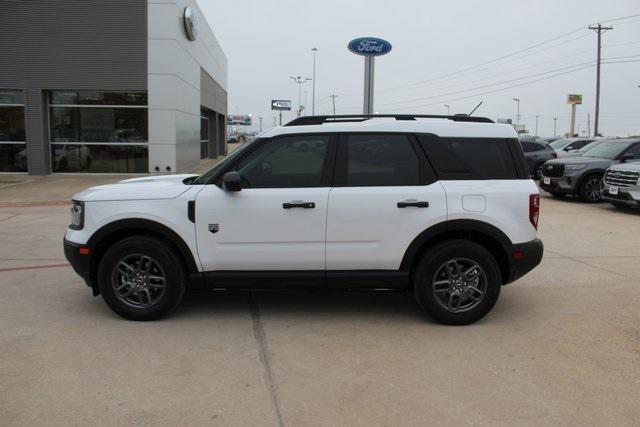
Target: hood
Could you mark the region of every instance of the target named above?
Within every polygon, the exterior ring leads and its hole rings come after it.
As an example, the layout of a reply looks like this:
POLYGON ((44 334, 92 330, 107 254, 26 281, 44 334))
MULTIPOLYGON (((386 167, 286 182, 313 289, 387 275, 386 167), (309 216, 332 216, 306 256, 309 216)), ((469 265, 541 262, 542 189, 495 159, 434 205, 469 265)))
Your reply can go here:
POLYGON ((179 175, 172 175, 152 176, 128 179, 119 182, 114 184, 103 185, 89 188, 73 196, 73 200, 89 202, 94 201, 110 201, 164 199, 171 199, 177 197, 189 189, 189 185, 182 183, 186 178, 198 176, 193 174, 183 174, 179 175))
POLYGON ((633 162, 621 163, 611 167, 612 170, 640 172, 640 162, 636 161, 637 162, 633 162))
POLYGON ((550 160, 545 163, 550 164, 562 164, 566 165, 573 164, 584 164, 591 165, 595 166, 600 164, 603 165, 610 165, 614 163, 614 161, 609 159, 601 158, 597 158, 581 156, 575 157, 566 157, 554 159, 550 160))

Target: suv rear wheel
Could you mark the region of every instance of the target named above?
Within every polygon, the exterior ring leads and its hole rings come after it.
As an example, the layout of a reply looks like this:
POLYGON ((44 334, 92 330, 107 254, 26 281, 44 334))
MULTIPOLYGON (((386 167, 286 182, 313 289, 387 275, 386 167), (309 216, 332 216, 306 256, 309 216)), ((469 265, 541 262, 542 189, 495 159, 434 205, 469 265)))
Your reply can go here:
POLYGON ((144 236, 135 236, 118 242, 108 249, 101 260, 98 272, 98 285, 103 298, 110 308, 122 317, 132 320, 153 320, 161 318, 174 310, 181 301, 185 291, 185 280, 183 271, 180 267, 181 261, 172 249, 159 240, 144 236))
POLYGON ((483 247, 473 242, 462 240, 452 240, 438 244, 423 255, 416 269, 414 279, 414 293, 418 302, 425 311, 438 322, 450 325, 461 325, 473 323, 486 315, 494 306, 499 296, 501 285, 499 268, 493 256, 483 247))
POLYGON ((579 197, 584 201, 588 202, 593 203, 601 201, 601 191, 602 183, 601 185, 602 175, 600 174, 592 174, 585 177, 580 185, 579 192, 579 197))

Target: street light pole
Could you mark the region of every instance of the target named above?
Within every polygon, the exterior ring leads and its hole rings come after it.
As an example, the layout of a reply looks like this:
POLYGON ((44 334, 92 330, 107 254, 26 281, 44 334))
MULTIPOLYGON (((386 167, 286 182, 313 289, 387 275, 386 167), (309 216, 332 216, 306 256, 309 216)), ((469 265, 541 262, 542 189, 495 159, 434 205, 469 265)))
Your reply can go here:
POLYGON ((316 76, 316 53, 318 52, 318 48, 315 47, 310 50, 313 52, 313 63, 312 84, 312 115, 315 115, 315 98, 316 76))
POLYGON ((443 106, 447 108, 447 114, 449 117, 450 113, 450 106, 445 104, 445 105, 443 106))
POLYGON ((557 134, 557 127, 556 129, 557 122, 557 117, 554 117, 554 126, 553 130, 554 129, 553 134, 554 138, 557 134))
POLYGON ((535 118, 536 118, 535 131, 535 136, 538 136, 538 123, 539 115, 536 115, 535 118))
POLYGON ((520 99, 516 98, 513 98, 514 102, 515 100, 517 104, 517 112, 516 119, 516 123, 519 127, 520 121, 520 99))
POLYGON ((297 77, 290 76, 290 77, 294 82, 298 84, 298 110, 297 114, 298 118, 300 116, 302 111, 301 106, 302 85, 306 82, 311 80, 311 78, 304 78, 300 76, 295 76, 297 77))

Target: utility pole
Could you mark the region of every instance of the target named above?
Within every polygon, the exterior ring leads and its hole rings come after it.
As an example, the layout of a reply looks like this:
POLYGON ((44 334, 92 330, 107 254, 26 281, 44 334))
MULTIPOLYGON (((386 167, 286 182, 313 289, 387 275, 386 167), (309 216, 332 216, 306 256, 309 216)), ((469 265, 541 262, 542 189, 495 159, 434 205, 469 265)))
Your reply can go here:
POLYGON ((333 114, 335 117, 336 113, 335 100, 338 96, 334 94, 333 94, 329 96, 332 98, 333 110, 333 114))
POLYGON ((554 128, 553 134, 554 138, 557 134, 557 117, 554 117, 554 125, 553 130, 554 128))
POLYGON ((262 125, 263 117, 259 117, 259 133, 262 133, 262 125))
POLYGON ((446 104, 443 106, 447 108, 447 114, 449 117, 450 113, 450 105, 446 105, 446 104))
POLYGON ((588 133, 587 137, 590 137, 591 135, 591 127, 590 129, 591 124, 590 117, 590 113, 588 113, 587 116, 587 133, 588 133))
POLYGON ((318 52, 318 48, 315 47, 310 50, 313 52, 313 63, 312 84, 312 115, 315 115, 315 99, 316 77, 316 53, 318 52))
POLYGON ((516 98, 513 98, 513 101, 516 101, 517 105, 516 123, 519 127, 520 121, 520 99, 516 98))
POLYGON ((294 82, 298 84, 298 107, 297 116, 299 117, 301 114, 302 109, 301 106, 301 101, 302 91, 301 89, 303 84, 312 79, 310 78, 304 78, 300 76, 295 76, 297 77, 290 76, 290 77, 294 82))
POLYGON ((608 30, 612 30, 614 27, 603 27, 599 22, 597 26, 589 26, 588 28, 597 32, 597 64, 596 87, 596 104, 595 109, 594 132, 594 136, 598 136, 599 116, 600 91, 601 69, 601 39, 602 33, 608 30))
POLYGON ((535 131, 535 136, 538 136, 538 125, 539 115, 536 115, 535 118, 536 118, 535 131))

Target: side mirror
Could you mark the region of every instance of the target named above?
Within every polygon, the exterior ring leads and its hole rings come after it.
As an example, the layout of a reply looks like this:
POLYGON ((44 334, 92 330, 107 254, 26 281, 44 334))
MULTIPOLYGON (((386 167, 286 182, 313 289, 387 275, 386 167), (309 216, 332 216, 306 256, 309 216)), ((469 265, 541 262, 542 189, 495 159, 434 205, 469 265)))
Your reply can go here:
POLYGON ((622 155, 619 162, 624 163, 630 160, 633 160, 637 157, 632 153, 627 153, 623 155, 622 155))
POLYGON ((223 176, 222 181, 222 186, 225 191, 241 191, 242 187, 242 179, 240 174, 236 171, 229 171, 223 176))

